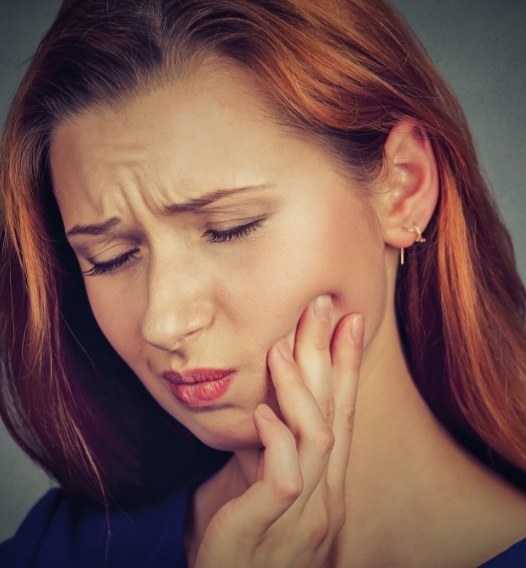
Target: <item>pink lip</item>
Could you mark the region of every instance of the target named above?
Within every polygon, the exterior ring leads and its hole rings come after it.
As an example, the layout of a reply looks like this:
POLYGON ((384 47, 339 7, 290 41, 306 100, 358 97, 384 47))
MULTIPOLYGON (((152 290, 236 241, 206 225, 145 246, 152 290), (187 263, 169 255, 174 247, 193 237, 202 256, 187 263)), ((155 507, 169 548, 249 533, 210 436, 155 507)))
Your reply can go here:
POLYGON ((162 373, 163 378, 168 382, 172 393, 177 399, 187 406, 193 408, 201 408, 211 404, 225 394, 229 387, 235 371, 234 369, 215 369, 198 368, 180 372, 172 371, 166 371, 162 373))

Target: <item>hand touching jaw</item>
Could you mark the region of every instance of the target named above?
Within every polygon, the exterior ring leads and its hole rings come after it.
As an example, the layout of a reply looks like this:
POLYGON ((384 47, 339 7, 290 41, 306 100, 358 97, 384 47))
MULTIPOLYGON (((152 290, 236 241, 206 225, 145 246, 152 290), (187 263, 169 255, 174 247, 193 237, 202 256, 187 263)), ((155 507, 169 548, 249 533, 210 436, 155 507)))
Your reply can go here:
POLYGON ((236 561, 242 566, 283 566, 292 565, 325 566, 334 539, 343 526, 345 518, 345 479, 350 452, 363 341, 364 317, 358 314, 346 315, 332 334, 332 302, 329 295, 319 297, 306 308, 299 322, 293 351, 285 340, 280 340, 269 350, 268 362, 279 405, 281 419, 265 404, 258 406, 254 415, 254 422, 264 451, 239 452, 221 473, 198 490, 192 525, 187 532, 186 547, 190 565, 202 567, 224 565, 230 561, 232 550, 236 550, 236 561), (226 483, 227 493, 221 493, 222 504, 210 489, 226 483), (233 487, 232 480, 239 480, 239 471, 244 471, 245 482, 233 487))

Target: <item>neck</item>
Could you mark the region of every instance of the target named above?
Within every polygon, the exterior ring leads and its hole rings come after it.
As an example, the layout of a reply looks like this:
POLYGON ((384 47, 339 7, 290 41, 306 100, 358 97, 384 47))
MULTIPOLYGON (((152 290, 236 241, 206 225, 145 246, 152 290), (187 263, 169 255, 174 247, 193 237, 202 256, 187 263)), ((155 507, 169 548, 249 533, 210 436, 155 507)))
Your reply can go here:
POLYGON ((333 547, 332 565, 347 566, 351 557, 355 566, 435 566, 478 565, 526 535, 526 499, 486 468, 458 444, 434 416, 415 386, 406 364, 397 331, 394 306, 389 310, 374 341, 370 344, 362 367, 352 446, 346 481, 347 520, 333 547), (444 550, 444 542, 448 543, 448 550, 444 550), (480 546, 482 538, 486 546, 480 546))

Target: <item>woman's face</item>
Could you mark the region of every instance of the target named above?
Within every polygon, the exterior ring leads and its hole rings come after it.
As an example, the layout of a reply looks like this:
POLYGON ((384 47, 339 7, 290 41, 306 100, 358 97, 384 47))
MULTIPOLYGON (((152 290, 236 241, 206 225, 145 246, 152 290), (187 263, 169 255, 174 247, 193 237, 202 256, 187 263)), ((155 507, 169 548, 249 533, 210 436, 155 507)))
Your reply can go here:
POLYGON ((286 134, 271 116, 249 74, 232 66, 209 65, 190 79, 141 95, 116 110, 105 106, 64 121, 54 132, 51 148, 51 166, 54 190, 68 237, 80 264, 93 313, 103 333, 161 406, 210 446, 237 451, 259 445, 252 418, 256 406, 264 401, 278 409, 266 363, 267 349, 282 336, 294 344, 296 326, 304 309, 317 295, 330 294, 333 300, 333 329, 346 312, 360 312, 366 316, 366 345, 374 338, 385 309, 386 277, 383 242, 355 188, 336 169, 328 153, 313 142, 286 134), (181 372, 200 368, 236 369, 227 389, 218 399, 195 406, 174 396, 165 371, 181 372))

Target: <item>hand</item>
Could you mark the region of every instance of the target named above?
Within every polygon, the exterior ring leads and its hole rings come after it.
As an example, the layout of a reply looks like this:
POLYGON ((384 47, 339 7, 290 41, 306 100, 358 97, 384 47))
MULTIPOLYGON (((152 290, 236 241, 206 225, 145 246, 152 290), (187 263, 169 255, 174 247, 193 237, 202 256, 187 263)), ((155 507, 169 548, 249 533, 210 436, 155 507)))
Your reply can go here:
POLYGON ((263 445, 256 482, 239 497, 226 503, 210 521, 196 557, 196 568, 228 567, 245 568, 320 567, 325 565, 333 540, 345 522, 345 478, 351 446, 359 372, 361 363, 364 322, 362 315, 349 314, 340 321, 331 339, 331 303, 329 295, 318 298, 306 308, 297 326, 294 355, 284 338, 272 346, 267 359, 283 420, 279 419, 267 405, 260 405, 254 413, 254 422, 263 445))

